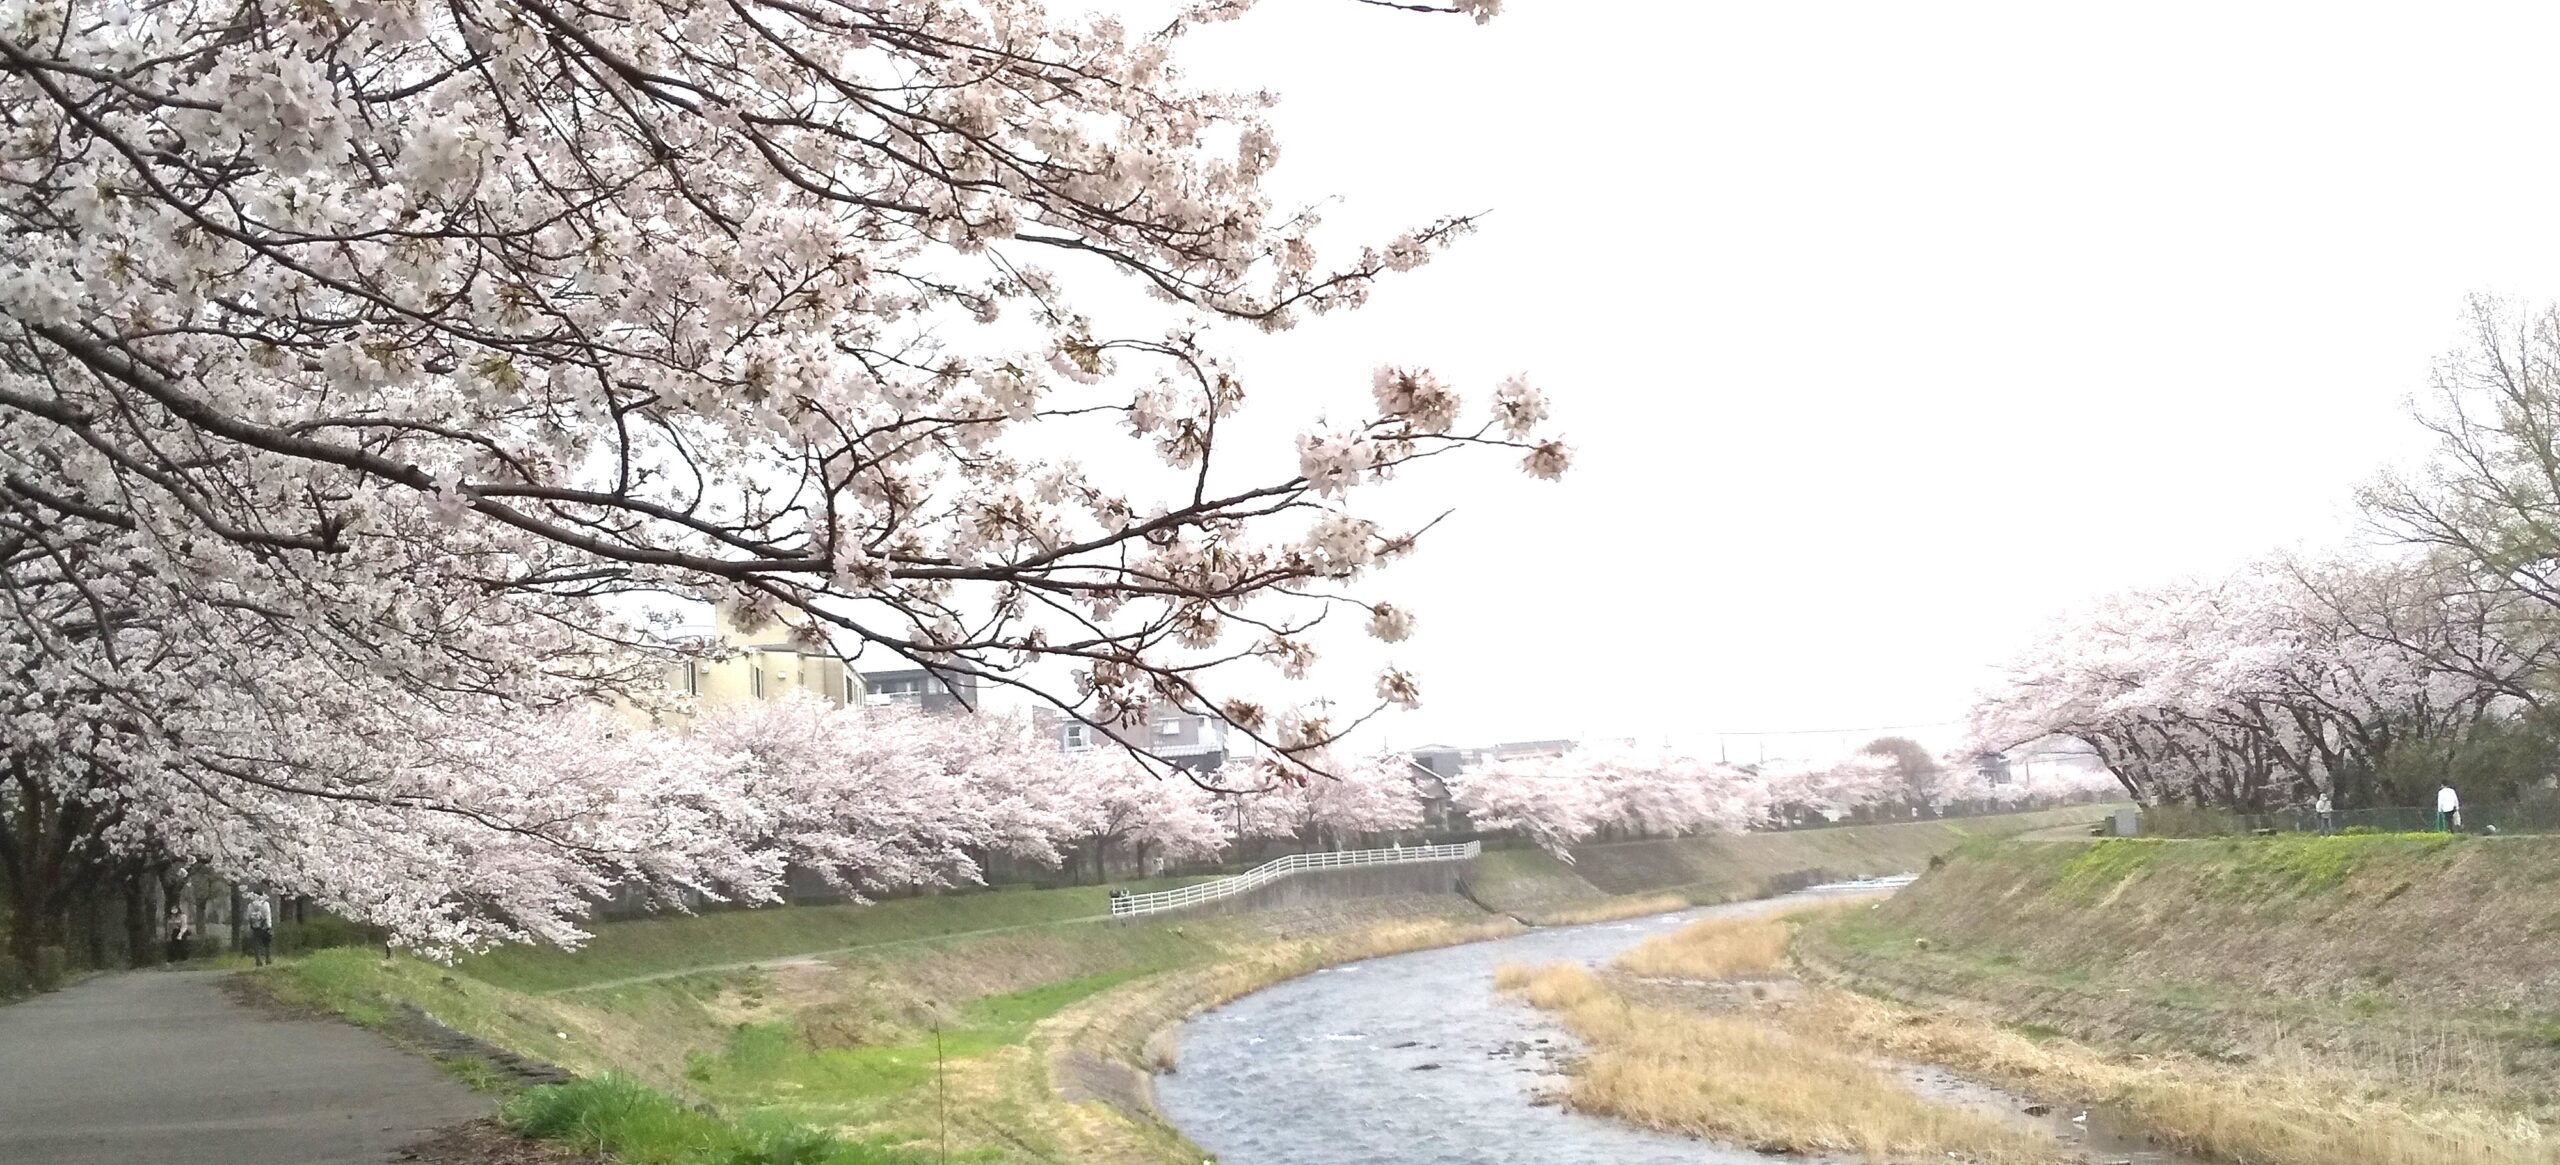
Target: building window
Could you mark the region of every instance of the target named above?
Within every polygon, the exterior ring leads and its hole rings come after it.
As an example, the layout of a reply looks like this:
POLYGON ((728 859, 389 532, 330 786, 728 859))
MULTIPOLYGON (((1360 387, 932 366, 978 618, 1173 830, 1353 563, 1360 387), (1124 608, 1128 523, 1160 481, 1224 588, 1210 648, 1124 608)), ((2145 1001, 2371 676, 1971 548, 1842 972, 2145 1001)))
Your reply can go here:
POLYGON ((1173 718, 1166 718, 1155 721, 1156 734, 1161 737, 1168 737, 1178 735, 1181 730, 1180 720, 1173 718))
POLYGON ((683 664, 682 689, 687 696, 698 696, 700 692, 700 669, 697 663, 689 660, 683 664))
POLYGON ((1064 747, 1070 750, 1084 750, 1092 747, 1091 729, 1089 725, 1078 723, 1065 726, 1063 735, 1064 747))
POLYGON ((765 681, 764 674, 760 666, 751 666, 750 677, 751 696, 760 699, 765 696, 765 681))
POLYGON ((842 693, 841 698, 844 703, 850 704, 856 702, 857 693, 857 679, 855 675, 848 673, 843 678, 841 685, 842 693))

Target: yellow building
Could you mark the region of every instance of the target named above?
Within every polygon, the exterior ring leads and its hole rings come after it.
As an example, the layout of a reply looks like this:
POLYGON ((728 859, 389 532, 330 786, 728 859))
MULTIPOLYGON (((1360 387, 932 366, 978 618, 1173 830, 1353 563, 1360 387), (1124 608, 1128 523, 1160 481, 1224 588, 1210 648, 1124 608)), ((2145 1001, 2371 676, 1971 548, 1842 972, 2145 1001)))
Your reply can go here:
POLYGON ((753 637, 740 632, 723 613, 709 627, 691 630, 686 637, 716 640, 726 651, 718 660, 687 660, 669 666, 668 683, 674 694, 688 698, 695 709, 745 701, 780 699, 797 692, 806 692, 836 705, 860 705, 864 699, 862 676, 829 652, 806 650, 794 642, 787 628, 777 626, 753 637))

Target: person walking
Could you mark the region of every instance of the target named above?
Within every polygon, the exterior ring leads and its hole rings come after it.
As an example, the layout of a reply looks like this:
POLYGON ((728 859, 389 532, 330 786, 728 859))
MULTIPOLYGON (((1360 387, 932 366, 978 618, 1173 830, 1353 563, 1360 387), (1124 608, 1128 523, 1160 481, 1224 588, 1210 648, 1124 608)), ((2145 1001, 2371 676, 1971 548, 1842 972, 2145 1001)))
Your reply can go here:
POLYGON ((2435 828, 2436 832, 2449 832, 2461 827, 2459 795, 2449 781, 2440 783, 2436 801, 2435 828))
POLYGON ((193 933, 191 921, 182 903, 172 902, 169 908, 165 924, 166 938, 166 962, 174 964, 186 961, 193 933))
POLYGON ((2319 832, 2325 835, 2334 832, 2334 817, 2332 795, 2325 789, 2318 793, 2314 807, 2318 820, 2319 832))
POLYGON ((266 966, 272 963, 273 937, 273 914, 268 895, 262 891, 249 898, 243 920, 249 929, 250 940, 248 947, 256 966, 266 966))

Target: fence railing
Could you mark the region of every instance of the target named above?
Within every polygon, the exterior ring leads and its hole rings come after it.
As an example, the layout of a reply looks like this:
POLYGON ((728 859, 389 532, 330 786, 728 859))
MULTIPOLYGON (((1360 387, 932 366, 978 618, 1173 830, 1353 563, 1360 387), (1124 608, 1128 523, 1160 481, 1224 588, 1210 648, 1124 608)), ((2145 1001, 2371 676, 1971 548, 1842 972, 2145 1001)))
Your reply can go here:
POLYGON ((1242 874, 1163 891, 1115 896, 1110 900, 1111 915, 1116 918, 1158 913, 1193 906, 1243 893, 1296 873, 1318 870, 1473 859, 1481 852, 1481 844, 1473 841, 1461 844, 1396 847, 1385 849, 1304 853, 1283 856, 1242 874))
POLYGON ((2560 834, 2560 803, 2533 802, 2465 806, 2454 821, 2439 821, 2432 808, 2398 806, 2336 811, 2324 815, 2312 809, 2293 809, 2251 814, 2183 807, 2158 807, 2142 810, 2139 831, 2142 835, 2178 838, 2248 835, 2258 833, 2400 833, 2444 831, 2474 834, 2560 834))

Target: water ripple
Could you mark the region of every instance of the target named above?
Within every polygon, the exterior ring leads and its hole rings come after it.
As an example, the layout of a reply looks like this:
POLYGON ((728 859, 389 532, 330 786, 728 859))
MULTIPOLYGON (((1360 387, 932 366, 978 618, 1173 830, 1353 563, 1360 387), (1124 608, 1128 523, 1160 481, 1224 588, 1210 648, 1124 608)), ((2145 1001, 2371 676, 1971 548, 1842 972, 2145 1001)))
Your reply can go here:
POLYGON ((1493 970, 1499 964, 1573 961, 1595 966, 1645 938, 1699 918, 1756 914, 1780 902, 1843 892, 1847 888, 1820 887, 1783 899, 1700 909, 1636 920, 1537 930, 1511 938, 1370 960, 1284 983, 1194 1018, 1180 1029, 1179 1071, 1157 1080, 1158 1103, 1172 1125, 1227 1165, 1331 1165, 1388 1160, 1409 1165, 1767 1165, 1763 1155, 1676 1135, 1656 1133, 1535 1103, 1540 1091, 1559 1084, 1556 1067, 1572 1050, 1569 1037, 1545 1016, 1493 990, 1493 970))

